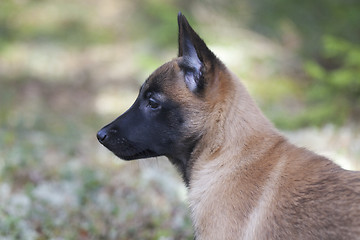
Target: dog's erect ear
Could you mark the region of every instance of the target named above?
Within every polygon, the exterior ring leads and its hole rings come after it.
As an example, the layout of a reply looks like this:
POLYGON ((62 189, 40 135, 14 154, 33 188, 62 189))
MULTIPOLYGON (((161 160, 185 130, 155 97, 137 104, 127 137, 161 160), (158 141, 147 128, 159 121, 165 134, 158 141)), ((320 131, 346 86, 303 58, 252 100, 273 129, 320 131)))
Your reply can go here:
POLYGON ((179 52, 178 56, 183 58, 180 64, 180 68, 184 71, 185 81, 189 89, 193 92, 200 92, 203 90, 205 83, 203 77, 204 72, 213 64, 210 63, 216 59, 215 55, 209 50, 204 42, 198 35, 191 27, 188 22, 186 18, 179 11, 178 17, 179 35, 178 43, 179 41, 179 52))

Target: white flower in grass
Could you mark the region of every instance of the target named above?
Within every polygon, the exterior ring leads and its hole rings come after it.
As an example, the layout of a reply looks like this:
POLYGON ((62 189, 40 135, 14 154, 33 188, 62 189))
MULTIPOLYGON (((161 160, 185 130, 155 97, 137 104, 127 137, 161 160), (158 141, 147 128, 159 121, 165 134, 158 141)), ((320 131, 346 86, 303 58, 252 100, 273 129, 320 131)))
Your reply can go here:
POLYGON ((22 217, 26 216, 29 211, 31 207, 31 201, 29 197, 24 194, 20 193, 15 193, 9 200, 7 204, 9 205, 6 208, 6 209, 9 214, 10 215, 14 217, 22 217))
POLYGON ((77 203, 76 194, 77 187, 76 184, 71 184, 66 182, 58 183, 53 183, 49 182, 51 183, 43 183, 39 185, 34 189, 33 193, 35 198, 39 200, 43 201, 56 208, 67 207, 77 207, 77 203))

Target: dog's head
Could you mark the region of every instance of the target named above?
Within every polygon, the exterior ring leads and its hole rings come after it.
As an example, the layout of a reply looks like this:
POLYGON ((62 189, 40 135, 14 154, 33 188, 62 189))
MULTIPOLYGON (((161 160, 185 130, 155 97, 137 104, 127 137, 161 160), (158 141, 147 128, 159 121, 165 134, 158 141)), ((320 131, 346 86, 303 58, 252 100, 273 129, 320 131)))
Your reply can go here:
POLYGON ((214 103, 218 102, 218 95, 225 94, 219 79, 219 69, 224 68, 222 64, 208 48, 204 42, 191 27, 183 15, 179 13, 178 17, 179 31, 179 53, 178 57, 160 67, 153 73, 149 77, 142 86, 134 104, 123 114, 98 132, 97 137, 101 143, 119 157, 126 160, 131 160, 164 155, 170 159, 184 174, 189 165, 189 160, 195 147, 206 131, 206 122, 214 108, 214 103))

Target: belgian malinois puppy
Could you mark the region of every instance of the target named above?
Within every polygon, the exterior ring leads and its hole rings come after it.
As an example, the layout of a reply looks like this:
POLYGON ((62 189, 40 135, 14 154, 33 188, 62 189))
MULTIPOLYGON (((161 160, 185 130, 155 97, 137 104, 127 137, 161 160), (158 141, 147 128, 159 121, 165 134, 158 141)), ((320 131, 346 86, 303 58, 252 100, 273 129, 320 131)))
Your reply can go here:
POLYGON ((101 143, 124 161, 164 155, 177 167, 188 189, 188 196, 196 239, 206 240, 217 239, 360 239, 360 172, 345 171, 329 160, 310 151, 290 144, 263 115, 241 83, 209 49, 204 42, 191 27, 185 17, 180 12, 178 16, 179 36, 178 42, 179 46, 178 57, 164 64, 152 73, 141 87, 138 97, 129 110, 99 131, 97 137, 101 143))

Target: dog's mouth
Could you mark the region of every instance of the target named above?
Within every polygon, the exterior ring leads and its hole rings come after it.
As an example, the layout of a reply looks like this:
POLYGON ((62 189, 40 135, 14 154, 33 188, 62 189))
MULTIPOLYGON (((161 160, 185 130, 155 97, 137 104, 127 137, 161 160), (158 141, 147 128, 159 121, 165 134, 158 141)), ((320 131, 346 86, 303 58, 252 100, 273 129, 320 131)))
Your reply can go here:
POLYGON ((147 158, 159 156, 158 154, 153 151, 149 150, 150 149, 146 149, 134 153, 129 151, 128 153, 127 151, 123 152, 113 151, 114 154, 118 157, 124 160, 135 160, 145 158, 147 158))
POLYGON ((134 160, 143 158, 147 158, 159 156, 159 154, 145 147, 142 147, 137 144, 132 143, 132 142, 125 138, 119 138, 114 141, 111 141, 110 138, 106 140, 108 141, 101 141, 101 143, 118 157, 124 160, 134 160))

